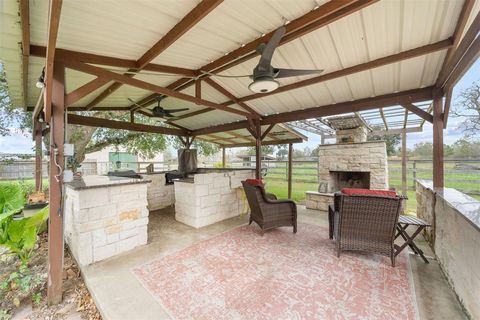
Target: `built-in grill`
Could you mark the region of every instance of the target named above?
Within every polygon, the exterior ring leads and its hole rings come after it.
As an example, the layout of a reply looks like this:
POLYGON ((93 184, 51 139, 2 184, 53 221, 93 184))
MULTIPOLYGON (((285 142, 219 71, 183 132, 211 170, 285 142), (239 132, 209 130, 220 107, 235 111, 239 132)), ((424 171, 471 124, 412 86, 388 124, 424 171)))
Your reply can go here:
POLYGON ((178 149, 178 170, 176 170, 165 173, 166 184, 173 184, 173 179, 181 179, 185 178, 190 174, 194 174, 197 170, 197 149, 178 149))
POLYGON ((111 171, 107 173, 108 176, 115 177, 134 178, 138 179, 142 179, 142 178, 139 174, 132 170, 125 170, 123 171, 111 171))

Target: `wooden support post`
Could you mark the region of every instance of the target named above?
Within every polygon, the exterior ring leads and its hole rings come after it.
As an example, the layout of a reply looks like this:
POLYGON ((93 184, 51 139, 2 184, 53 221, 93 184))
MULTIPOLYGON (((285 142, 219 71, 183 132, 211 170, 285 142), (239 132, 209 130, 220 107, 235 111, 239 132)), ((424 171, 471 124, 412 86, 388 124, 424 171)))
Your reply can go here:
POLYGON ((42 154, 42 130, 41 123, 36 120, 34 122, 34 127, 35 149, 35 191, 39 192, 40 191, 42 190, 42 163, 43 159, 42 154))
POLYGON ((292 177, 293 163, 292 159, 293 155, 293 144, 291 143, 289 144, 288 153, 288 180, 287 178, 288 186, 288 198, 291 199, 292 197, 292 177))
POLYGON ((222 168, 225 168, 226 166, 226 150, 224 146, 222 149, 222 168))
POLYGON ((256 164, 255 175, 256 179, 261 179, 261 156, 262 158, 261 150, 261 146, 262 142, 261 137, 261 128, 260 121, 256 120, 255 123, 255 154, 256 164))
POLYGON ((63 226, 63 178, 62 174, 64 167, 64 155, 65 125, 65 87, 64 83, 65 73, 65 69, 63 65, 56 62, 54 65, 52 87, 52 108, 50 126, 50 149, 49 188, 49 211, 48 244, 48 270, 47 293, 47 300, 49 304, 59 304, 62 300, 63 257, 64 249, 63 226))
POLYGON ((444 187, 444 161, 443 138, 443 116, 442 97, 440 96, 434 98, 433 103, 433 186, 439 188, 444 187))
POLYGON ((406 143, 407 141, 407 137, 406 130, 403 130, 402 135, 402 185, 402 193, 405 197, 407 194, 407 147, 406 143))

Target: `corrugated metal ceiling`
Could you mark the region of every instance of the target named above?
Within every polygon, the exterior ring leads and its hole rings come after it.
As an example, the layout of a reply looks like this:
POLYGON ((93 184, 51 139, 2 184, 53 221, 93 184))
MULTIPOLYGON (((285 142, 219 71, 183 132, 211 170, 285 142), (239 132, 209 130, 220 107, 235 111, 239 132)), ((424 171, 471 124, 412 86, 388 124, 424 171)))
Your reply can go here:
MULTIPOLYGON (((324 69, 324 74, 449 38, 453 33, 464 1, 381 1, 279 47, 273 58, 273 65, 279 67, 324 69)), ((65 0, 63 4, 57 46, 59 48, 136 60, 198 4, 200 0, 128 1, 87 1, 65 0)), ((226 0, 152 62, 161 64, 196 69, 254 39, 279 27, 284 21, 298 18, 326 1, 256 0, 226 0)), ((301 88, 253 100, 246 102, 257 112, 264 115, 315 107, 429 86, 434 83, 443 62, 446 50, 301 88)), ((4 63, 13 104, 22 105, 21 85, 20 50, 21 32, 18 22, 18 4, 13 1, 2 1, 0 57, 4 63)), ((47 1, 30 1, 31 44, 46 45, 47 1)), ((176 121, 180 125, 194 129, 240 120, 244 117, 222 111, 214 111, 176 121)), ((138 100, 150 94, 144 90, 124 85, 99 104, 99 107, 125 107, 131 105, 129 99, 138 100)), ((248 90, 249 78, 212 78, 238 98, 253 94, 248 90)), ((31 58, 29 68, 28 105, 35 105, 39 91, 34 85, 41 71, 43 59, 31 58)), ((153 75, 149 72, 144 72, 135 77, 164 87, 182 77, 173 75, 153 75)), ((69 70, 66 75, 68 92, 90 81, 93 76, 69 70)), ((254 58, 223 72, 226 76, 250 74, 259 59, 254 58)), ((162 102, 166 108, 188 107, 190 110, 179 115, 205 108, 179 99, 169 98, 162 102)), ((203 82, 202 98, 220 103, 230 100, 203 82)), ((85 106, 107 87, 110 83, 76 102, 73 106, 85 106)), ((283 86, 309 77, 281 79, 283 86)), ((478 1, 474 4, 473 17, 478 11, 480 6, 478 1)), ((194 96, 194 88, 190 87, 183 92, 194 96)), ((243 111, 239 105, 232 106, 243 111)))

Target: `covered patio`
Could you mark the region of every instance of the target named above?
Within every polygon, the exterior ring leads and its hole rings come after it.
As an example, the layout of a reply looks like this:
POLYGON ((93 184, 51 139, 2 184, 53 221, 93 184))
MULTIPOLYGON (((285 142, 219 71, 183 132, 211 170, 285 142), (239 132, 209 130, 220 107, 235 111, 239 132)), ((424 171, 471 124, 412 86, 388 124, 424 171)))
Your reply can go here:
MULTIPOLYGON (((406 270, 411 284, 409 297, 417 307, 401 315, 411 318, 459 318, 480 316, 480 307, 476 298, 480 285, 480 277, 466 258, 471 252, 478 263, 480 256, 473 245, 480 236, 480 205, 469 197, 460 198, 458 194, 444 186, 443 135, 447 124, 454 86, 480 55, 480 2, 472 0, 458 1, 378 1, 374 0, 292 1, 248 1, 196 0, 136 3, 108 1, 3 1, 0 53, 13 105, 32 112, 33 132, 37 156, 36 185, 41 188, 42 138, 49 136, 49 265, 48 298, 52 305, 62 300, 62 274, 65 237, 81 267, 85 280, 100 311, 106 319, 163 318, 178 316, 147 284, 149 280, 138 281, 131 273, 142 274, 141 265, 196 246, 205 245, 205 240, 221 236, 242 237, 229 229, 239 226, 248 232, 240 193, 241 181, 250 178, 260 179, 262 174, 261 145, 289 145, 288 196, 292 193, 292 146, 307 139, 298 129, 320 134, 325 139, 339 136, 332 124, 331 116, 353 117, 370 124, 370 134, 402 134, 403 166, 402 193, 406 195, 406 140, 409 132, 422 132, 425 121, 433 124, 433 182, 417 182, 418 216, 432 225, 426 234, 428 242, 419 241, 432 263, 426 264, 414 255, 401 255, 398 270, 406 270), (188 152, 195 139, 218 144, 223 150, 223 169, 204 171, 175 182, 175 191, 153 173, 143 177, 143 182, 108 181, 104 178, 65 182, 65 162, 73 153, 65 129, 69 124, 177 136, 188 152), (93 194, 106 185, 105 198, 119 203, 131 196, 136 202, 114 210, 115 219, 128 221, 104 227, 124 228, 135 219, 135 244, 123 242, 110 252, 107 245, 91 254, 81 250, 92 241, 99 222, 76 221, 77 213, 95 209, 106 221, 112 217, 104 213, 110 204, 93 194), (225 169, 225 148, 255 146, 255 167, 253 171, 225 169), (259 68, 259 54, 263 57, 273 39, 277 39, 270 68, 259 68), (91 116, 93 111, 117 112, 129 115, 129 122, 91 116), (157 184, 162 186, 162 204, 153 208, 151 188, 157 184), (458 238, 451 235, 467 229, 463 235, 469 239, 458 257, 458 238), (218 199, 200 194, 205 185, 218 191, 218 199), (141 123, 138 115, 162 119, 158 125, 141 123), (228 189, 229 202, 224 206, 222 189, 228 189), (282 68, 309 70, 306 76, 282 68), (188 202, 188 195, 198 198, 197 206, 188 202), (165 111, 184 108, 171 117, 165 111), (202 209, 213 208, 210 216, 202 209), (173 191, 177 203, 170 199, 173 191)), ((300 234, 325 233, 327 242, 328 213, 297 206, 300 234)), ((277 236, 289 243, 289 238, 278 230, 265 234, 265 240, 277 236)), ((352 310, 338 307, 338 315, 352 310)), ((358 258, 367 266, 371 261, 358 258)), ((309 317, 301 310, 299 317, 309 317)))

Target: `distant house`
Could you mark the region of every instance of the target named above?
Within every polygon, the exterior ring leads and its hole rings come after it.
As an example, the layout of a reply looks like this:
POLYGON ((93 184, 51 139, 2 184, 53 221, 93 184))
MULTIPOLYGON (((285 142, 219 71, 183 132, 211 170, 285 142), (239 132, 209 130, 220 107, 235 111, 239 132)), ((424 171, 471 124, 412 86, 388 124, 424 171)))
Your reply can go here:
POLYGON ((82 165, 86 168, 92 168, 94 162, 96 166, 98 174, 104 174, 109 171, 122 170, 131 170, 138 171, 149 163, 156 162, 163 162, 164 158, 163 154, 159 154, 151 159, 147 159, 135 154, 127 152, 125 148, 110 146, 99 151, 87 154, 86 153, 85 159, 82 165))

